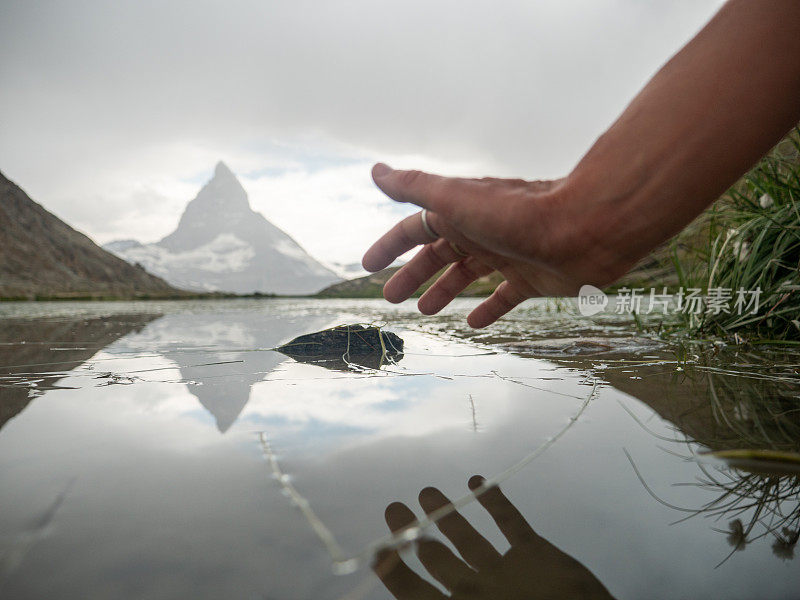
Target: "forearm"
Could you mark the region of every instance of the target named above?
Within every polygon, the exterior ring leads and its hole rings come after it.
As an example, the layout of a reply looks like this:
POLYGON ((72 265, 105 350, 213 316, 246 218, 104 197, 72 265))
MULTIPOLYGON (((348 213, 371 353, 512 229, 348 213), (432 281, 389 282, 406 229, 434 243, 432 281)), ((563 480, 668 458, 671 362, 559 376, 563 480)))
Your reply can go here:
POLYGON ((661 69, 565 179, 552 182, 528 182, 519 180, 447 178, 415 171, 396 171, 380 163, 373 168, 373 178, 382 191, 397 201, 413 203, 429 212, 405 218, 374 244, 364 256, 364 267, 376 271, 419 244, 425 247, 393 276, 384 289, 387 299, 400 302, 449 263, 454 263, 420 299, 420 311, 435 314, 473 281, 495 269, 506 279, 467 319, 472 327, 486 327, 530 296, 575 295, 583 284, 606 286, 622 276, 641 257, 684 227, 800 120, 800 0, 731 0, 708 25, 661 69), (435 241, 429 226, 442 238, 435 241))
POLYGON ((595 144, 566 180, 565 191, 577 200, 588 193, 593 235, 620 236, 620 249, 635 259, 677 232, 722 193, 800 119, 800 0, 767 1, 733 0, 724 6, 705 28, 655 75, 607 132, 595 144))

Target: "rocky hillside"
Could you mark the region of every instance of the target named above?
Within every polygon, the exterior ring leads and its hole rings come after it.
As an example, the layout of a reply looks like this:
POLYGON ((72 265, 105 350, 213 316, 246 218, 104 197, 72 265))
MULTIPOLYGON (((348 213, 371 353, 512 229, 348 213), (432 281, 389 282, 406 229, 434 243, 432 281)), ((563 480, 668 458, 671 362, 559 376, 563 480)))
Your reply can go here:
POLYGON ((341 279, 337 275, 314 259, 292 238, 251 208, 247 195, 237 178, 224 163, 219 162, 213 177, 187 206, 175 231, 156 243, 144 245, 132 239, 108 243, 105 248, 132 263, 140 263, 149 271, 155 273, 174 285, 186 289, 240 293, 306 294, 315 292, 341 279))
POLYGON ((113 297, 117 298, 174 296, 181 293, 162 280, 102 249, 86 236, 80 233, 35 202, 18 186, 0 173, 0 298, 83 297, 113 297))

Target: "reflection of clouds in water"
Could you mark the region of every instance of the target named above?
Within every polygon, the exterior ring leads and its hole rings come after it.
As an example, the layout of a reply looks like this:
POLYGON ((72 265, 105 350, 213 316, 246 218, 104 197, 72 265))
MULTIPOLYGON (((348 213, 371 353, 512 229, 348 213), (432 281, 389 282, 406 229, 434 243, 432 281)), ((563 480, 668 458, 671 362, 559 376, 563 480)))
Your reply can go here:
MULTIPOLYGON (((429 375, 371 375, 335 372, 280 357, 284 364, 253 385, 249 402, 234 429, 242 434, 264 429, 271 438, 294 444, 301 439, 304 446, 318 450, 323 446, 328 449, 352 442, 355 436, 362 444, 376 438, 394 436, 422 437, 449 429, 466 432, 470 427, 471 412, 469 394, 475 399, 482 424, 492 425, 503 422, 518 386, 491 378, 464 378, 446 379, 429 375)), ((181 370, 167 352, 160 356, 133 357, 112 361, 118 372, 153 370, 142 374, 144 380, 131 386, 113 386, 113 403, 100 403, 105 388, 88 387, 82 390, 83 409, 101 421, 118 421, 119 426, 139 427, 172 433, 164 438, 153 435, 171 447, 170 437, 178 447, 193 444, 206 435, 207 422, 196 400, 198 389, 209 388, 217 394, 226 388, 230 379, 237 381, 238 375, 222 373, 217 383, 202 377, 184 383, 181 370)), ((94 356, 97 362, 120 357, 115 346, 94 356)), ((437 359, 444 368, 449 358, 425 359, 426 367, 438 370, 437 359)), ((73 379, 67 378, 64 384, 82 387, 86 382, 79 373, 73 379)), ((219 366, 244 370, 248 363, 219 366)), ((198 358, 208 360, 215 357, 203 352, 198 358)), ((246 373, 254 377, 264 377, 264 373, 246 373)), ((474 367, 464 364, 466 371, 474 367)))
MULTIPOLYGON (((497 378, 489 373, 487 357, 412 356, 403 370, 396 368, 397 375, 333 375, 315 366, 288 362, 269 375, 265 381, 254 386, 250 403, 242 414, 242 421, 253 427, 264 430, 276 444, 295 444, 302 438, 304 447, 333 446, 354 442, 367 443, 372 439, 396 436, 413 438, 429 436, 446 430, 473 431, 473 407, 482 428, 500 426, 507 421, 513 404, 520 394, 528 394, 527 388, 497 378), (486 377, 462 376, 458 373, 485 373, 486 377), (443 377, 428 374, 432 370, 439 374, 452 373, 443 377)), ((564 410, 574 402, 545 392, 537 392, 544 401, 536 403, 543 415, 564 410)), ((586 392, 574 380, 551 382, 553 389, 585 396, 586 392)), ((408 334, 408 342, 413 348, 418 336, 408 334)), ((498 366, 498 356, 491 356, 492 365, 498 366)), ((536 375, 537 369, 530 368, 527 375, 536 375)), ((517 360, 512 358, 508 363, 511 368, 517 360)), ((541 366, 549 373, 549 365, 541 366)))
MULTIPOLYGON (((251 432, 263 429, 276 443, 318 451, 389 436, 422 437, 447 430, 462 431, 475 429, 475 417, 482 427, 502 426, 517 395, 525 390, 512 382, 500 380, 490 373, 492 366, 511 376, 523 375, 528 378, 551 374, 552 366, 546 363, 528 363, 520 372, 518 359, 496 355, 491 357, 475 355, 473 349, 410 331, 400 331, 410 352, 403 362, 379 373, 338 372, 293 361, 272 350, 246 351, 253 348, 273 346, 311 328, 307 316, 294 320, 255 313, 187 314, 164 316, 140 332, 125 337, 96 356, 94 363, 112 365, 117 373, 145 371, 138 375, 145 381, 172 384, 167 386, 140 382, 132 386, 115 386, 115 409, 122 415, 145 415, 151 419, 172 422, 175 432, 184 427, 208 426, 204 413, 212 415, 218 430, 224 433, 239 419, 237 430, 251 432), (213 365, 217 361, 240 361, 213 365), (200 410, 195 399, 209 412, 200 410)), ((547 383, 551 390, 583 395, 572 380, 547 383)), ((549 392, 531 392, 537 396, 549 397, 549 392)), ((324 326, 330 322, 322 317, 316 317, 324 326)))
POLYGON ((217 429, 223 434, 232 426, 249 400, 252 387, 286 358, 276 352, 264 349, 271 348, 307 329, 328 322, 325 317, 285 319, 270 313, 234 312, 228 313, 170 314, 160 319, 137 334, 129 336, 112 350, 155 350, 179 367, 180 379, 187 381, 187 389, 215 419, 217 429), (208 364, 222 361, 226 364, 208 364))
MULTIPOLYGON (((25 419, 4 430, 0 442, 0 498, 3 533, 21 531, 73 477, 75 482, 58 513, 51 535, 30 552, 18 572, 11 574, 3 593, 11 597, 48 597, 57 585, 59 598, 195 597, 199 598, 259 597, 261 592, 284 598, 315 598, 310 582, 301 579, 299 565, 325 575, 326 559, 295 519, 294 511, 264 477, 264 468, 251 435, 233 444, 221 437, 211 424, 197 418, 197 400, 181 385, 143 384, 84 389, 79 392, 55 390, 38 399, 25 414, 25 419)), ((0 553, 6 549, 5 538, 0 541, 0 553)))
MULTIPOLYGON (((81 389, 47 391, 0 431, 0 526, 0 547, 46 509, 73 476, 75 481, 54 519, 51 535, 29 553, 4 590, 9 597, 50 597, 57 588, 59 598, 158 596, 204 598, 257 597, 336 600, 359 583, 355 578, 332 577, 326 552, 296 509, 287 501, 263 460, 255 431, 264 430, 285 472, 347 552, 355 552, 384 533, 383 508, 396 499, 415 506, 418 490, 433 484, 453 498, 465 493, 469 474, 497 474, 562 428, 589 392, 581 371, 505 354, 453 357, 479 352, 467 345, 402 330, 409 352, 392 375, 369 376, 331 371, 287 359, 265 376, 255 358, 274 354, 221 351, 245 334, 260 346, 258 327, 292 326, 280 342, 312 330, 304 307, 294 317, 278 304, 263 304, 249 314, 189 315, 117 342, 90 362, 95 370, 75 369, 62 382, 81 389), (229 381, 241 382, 251 400, 224 437, 215 429, 212 415, 197 403, 196 389, 209 388, 224 403, 229 381), (141 369, 166 369, 141 373, 136 384, 98 387, 92 376, 108 368, 119 374, 141 369), (220 366, 219 386, 211 387, 211 368, 193 368, 189 365, 230 359, 233 353, 247 362, 220 366), (187 369, 205 378, 205 385, 192 386, 183 381, 187 369), (209 353, 197 346, 214 335, 219 342, 209 353), (474 399, 479 432, 473 432, 469 395, 474 399), (193 362, 178 363, 188 345, 193 362), (488 376, 494 370, 507 379, 488 376)), ((668 424, 633 398, 605 386, 578 422, 546 454, 503 486, 536 531, 588 566, 619 598, 724 597, 793 597, 800 574, 773 557, 769 544, 753 545, 718 570, 712 568, 728 550, 721 538, 704 524, 668 527, 675 513, 654 501, 643 489, 620 448, 629 450, 656 493, 686 507, 707 498, 691 487, 670 487, 696 475, 696 466, 667 453, 616 402, 630 403, 639 419, 659 435, 674 435, 668 424)), ((471 505, 464 514, 499 551, 507 547, 487 517, 471 505)), ((336 322, 365 320, 365 314, 356 320, 334 315, 315 329, 336 322)))
MULTIPOLYGON (((272 320, 253 315, 231 315, 225 321, 218 315, 169 315, 138 334, 129 336, 96 358, 119 357, 123 351, 156 350, 158 356, 133 357, 113 363, 118 371, 165 369, 142 374, 145 380, 177 383, 169 386, 138 384, 126 393, 117 395, 117 406, 122 414, 145 414, 177 424, 191 421, 190 429, 204 421, 193 398, 197 398, 212 415, 222 432, 233 426, 240 431, 264 430, 276 444, 320 451, 389 436, 422 437, 449 429, 464 432, 473 429, 471 395, 481 427, 499 425, 506 419, 513 396, 523 390, 513 383, 503 382, 489 374, 489 363, 494 366, 505 364, 509 375, 515 375, 516 359, 480 356, 452 356, 473 353, 467 346, 455 352, 452 344, 413 332, 400 331, 412 353, 402 363, 376 374, 331 371, 318 366, 298 363, 272 351, 242 352, 224 351, 247 348, 242 343, 247 339, 252 347, 268 346, 292 337, 297 324, 290 323, 282 329, 272 320), (218 360, 242 360, 233 364, 194 366, 218 360), (484 373, 486 377, 458 377, 470 373, 484 373), (215 339, 214 348, 205 349, 215 339)), ((527 376, 549 371, 550 365, 542 364, 524 371, 527 376)), ((574 382, 551 382, 553 387, 574 390, 574 382)))
POLYGON ((252 348, 255 344, 255 339, 246 324, 231 318, 225 319, 219 315, 169 315, 153 323, 143 331, 124 340, 131 345, 141 348, 153 347, 164 348, 214 347, 218 350, 252 348))
POLYGON ((83 418, 100 425, 106 430, 124 438, 136 431, 142 443, 154 444, 165 451, 193 451, 200 445, 211 443, 218 435, 213 426, 213 417, 198 405, 196 398, 185 385, 169 382, 179 380, 179 372, 172 361, 162 357, 148 359, 149 368, 167 368, 147 375, 155 375, 152 381, 139 382, 133 385, 105 387, 83 387, 80 392, 80 397, 66 395, 57 399, 57 407, 52 403, 46 410, 66 413, 57 420, 71 421, 83 418), (114 395, 109 399, 108 390, 114 395))

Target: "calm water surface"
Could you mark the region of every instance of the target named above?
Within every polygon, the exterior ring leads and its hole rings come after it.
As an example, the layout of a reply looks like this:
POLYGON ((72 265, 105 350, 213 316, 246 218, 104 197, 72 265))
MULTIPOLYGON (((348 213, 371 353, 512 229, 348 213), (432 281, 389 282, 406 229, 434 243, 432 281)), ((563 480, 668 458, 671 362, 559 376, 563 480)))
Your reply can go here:
POLYGON ((609 316, 590 320, 545 310, 545 303, 529 303, 495 328, 472 333, 463 320, 473 302, 463 301, 433 319, 419 316, 410 302, 394 307, 382 301, 239 300, 214 302, 64 303, 0 304, 0 598, 256 598, 281 599, 445 598, 506 598, 577 597, 607 593, 616 598, 800 598, 800 574, 794 546, 798 529, 798 474, 738 468, 697 456, 704 450, 763 448, 798 452, 798 356, 785 351, 668 345, 636 334, 631 324, 609 316), (405 340, 404 356, 393 365, 333 369, 296 361, 271 349, 297 336, 343 323, 381 323, 405 340), (468 502, 430 528, 423 520, 420 539, 393 549, 387 524, 398 529, 445 499, 468 502), (474 475, 503 478, 500 489, 470 503, 468 481, 474 475))

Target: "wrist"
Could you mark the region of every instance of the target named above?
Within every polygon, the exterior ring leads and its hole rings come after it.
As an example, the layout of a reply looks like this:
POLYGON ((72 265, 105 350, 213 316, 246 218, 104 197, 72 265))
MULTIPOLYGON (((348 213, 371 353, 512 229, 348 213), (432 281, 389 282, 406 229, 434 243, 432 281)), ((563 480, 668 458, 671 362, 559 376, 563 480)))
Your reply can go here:
POLYGON ((661 218, 653 219, 653 213, 644 201, 644 185, 634 178, 612 177, 601 171, 592 171, 590 165, 586 168, 573 171, 554 192, 551 202, 551 214, 552 230, 556 232, 553 245, 555 264, 564 270, 573 273, 579 278, 578 285, 590 284, 602 287, 612 283, 627 272, 645 254, 668 236, 660 227, 661 218))

